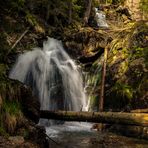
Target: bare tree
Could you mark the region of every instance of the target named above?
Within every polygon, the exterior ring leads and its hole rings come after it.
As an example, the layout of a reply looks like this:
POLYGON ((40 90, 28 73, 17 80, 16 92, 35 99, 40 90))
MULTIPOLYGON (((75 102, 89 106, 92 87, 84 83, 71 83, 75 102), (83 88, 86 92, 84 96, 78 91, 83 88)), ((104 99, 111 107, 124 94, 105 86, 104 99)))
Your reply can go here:
POLYGON ((100 94, 99 107, 99 111, 103 111, 104 103, 104 90, 105 84, 106 70, 107 57, 108 53, 108 46, 106 46, 104 50, 105 50, 104 53, 104 60, 102 70, 102 74, 101 87, 100 94))

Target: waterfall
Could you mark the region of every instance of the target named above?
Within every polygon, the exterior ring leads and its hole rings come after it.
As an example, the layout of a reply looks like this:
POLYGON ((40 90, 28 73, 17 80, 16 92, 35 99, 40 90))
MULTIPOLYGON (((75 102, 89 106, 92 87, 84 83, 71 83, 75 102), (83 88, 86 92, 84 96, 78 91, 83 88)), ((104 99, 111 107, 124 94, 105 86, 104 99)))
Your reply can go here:
POLYGON ((109 28, 109 27, 106 21, 106 16, 103 11, 98 10, 98 8, 95 8, 95 19, 97 23, 97 26, 103 28, 107 28, 105 29, 109 28))
POLYGON ((88 110, 91 111, 98 111, 98 103, 99 101, 98 102, 99 96, 98 96, 99 94, 99 87, 101 80, 102 76, 101 78, 102 72, 101 74, 102 70, 102 66, 104 59, 104 57, 102 56, 97 60, 95 61, 89 71, 85 72, 85 87, 84 89, 87 94, 89 94, 88 97, 88 110))
POLYGON ((51 38, 48 37, 48 40, 43 42, 43 48, 35 48, 32 50, 20 55, 17 60, 16 63, 12 69, 9 76, 11 79, 15 79, 20 81, 27 85, 31 86, 33 90, 34 95, 35 95, 39 98, 42 110, 72 110, 74 111, 87 110, 86 105, 87 107, 87 100, 84 91, 81 73, 80 73, 78 68, 76 64, 75 63, 64 50, 61 41, 51 38))

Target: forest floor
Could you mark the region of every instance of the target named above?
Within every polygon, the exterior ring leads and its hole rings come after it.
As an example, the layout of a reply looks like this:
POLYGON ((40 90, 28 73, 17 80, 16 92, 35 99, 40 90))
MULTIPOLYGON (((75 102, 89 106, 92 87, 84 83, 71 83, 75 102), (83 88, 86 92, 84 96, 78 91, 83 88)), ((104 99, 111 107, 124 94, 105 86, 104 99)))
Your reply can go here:
POLYGON ((38 145, 33 143, 30 141, 29 141, 23 140, 25 139, 21 136, 15 136, 11 137, 11 136, 8 138, 1 136, 0 137, 0 148, 39 148, 39 146, 38 145))

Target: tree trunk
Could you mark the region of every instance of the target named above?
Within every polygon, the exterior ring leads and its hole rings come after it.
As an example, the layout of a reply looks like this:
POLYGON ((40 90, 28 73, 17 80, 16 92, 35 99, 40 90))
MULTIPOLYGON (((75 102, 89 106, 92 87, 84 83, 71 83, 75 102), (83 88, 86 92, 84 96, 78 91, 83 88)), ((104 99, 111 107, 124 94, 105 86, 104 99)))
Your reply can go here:
POLYGON ((104 101, 104 88, 105 84, 106 70, 106 66, 108 51, 108 46, 106 46, 104 50, 105 50, 104 53, 104 60, 102 70, 102 74, 101 87, 100 94, 99 107, 99 111, 103 111, 104 101))
POLYGON ((73 121, 81 121, 88 122, 105 123, 116 124, 129 125, 144 126, 148 127, 148 114, 142 113, 126 113, 108 112, 83 112, 65 111, 43 111, 42 109, 40 116, 41 118, 54 119, 58 120, 73 121))
POLYGON ((70 0, 68 3, 69 9, 69 13, 68 24, 71 24, 72 20, 72 0, 70 0))
POLYGON ((84 16, 84 23, 85 25, 89 22, 88 21, 90 14, 91 10, 92 0, 87 0, 86 3, 86 7, 87 5, 86 10, 84 16))
POLYGON ((48 2, 46 6, 46 21, 48 21, 50 13, 49 14, 50 10, 50 3, 48 2))

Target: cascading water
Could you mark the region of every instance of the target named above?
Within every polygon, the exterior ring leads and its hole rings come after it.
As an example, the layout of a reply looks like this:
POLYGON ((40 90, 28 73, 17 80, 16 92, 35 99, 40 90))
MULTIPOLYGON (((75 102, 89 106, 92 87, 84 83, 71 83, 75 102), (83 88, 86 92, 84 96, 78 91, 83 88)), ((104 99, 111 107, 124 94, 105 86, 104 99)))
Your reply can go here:
POLYGON ((15 79, 20 81, 26 84, 31 86, 35 95, 40 99, 41 109, 44 110, 71 110, 75 111, 86 110, 87 103, 85 94, 83 88, 82 77, 77 67, 77 66, 64 50, 61 42, 57 40, 52 38, 48 38, 48 40, 43 43, 43 49, 37 48, 36 47, 33 51, 29 51, 19 56, 19 57, 16 63, 11 71, 9 76, 11 79, 15 79))
POLYGON ((109 28, 109 27, 106 21, 106 17, 104 13, 102 13, 104 12, 97 9, 99 8, 95 8, 95 19, 97 23, 97 26, 103 28, 107 28, 105 29, 109 28))
POLYGON ((104 59, 103 55, 102 57, 101 57, 94 63, 89 71, 90 72, 85 72, 85 87, 84 89, 87 94, 89 94, 88 97, 88 110, 91 111, 98 111, 98 96, 99 98, 98 94, 99 92, 98 88, 100 84, 101 80, 102 66, 104 59))

